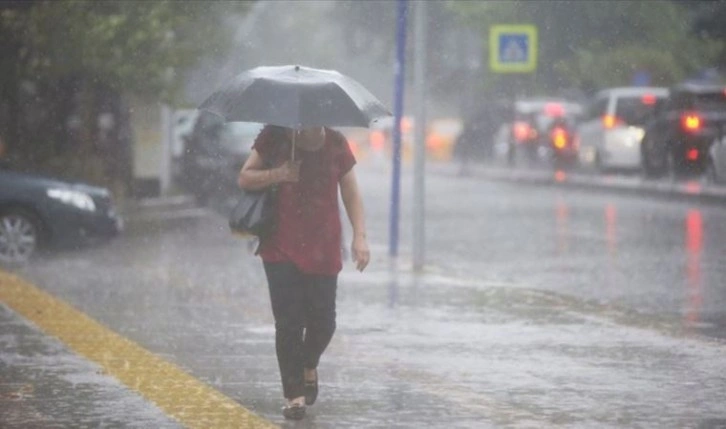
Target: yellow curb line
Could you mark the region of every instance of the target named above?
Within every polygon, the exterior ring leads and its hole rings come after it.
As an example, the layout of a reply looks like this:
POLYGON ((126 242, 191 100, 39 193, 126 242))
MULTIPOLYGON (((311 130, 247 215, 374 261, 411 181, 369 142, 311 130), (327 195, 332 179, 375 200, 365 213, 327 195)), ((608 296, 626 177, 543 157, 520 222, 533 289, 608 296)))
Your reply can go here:
POLYGON ((170 417, 174 418, 187 428, 212 429, 232 428, 239 429, 265 429, 279 427, 254 414, 223 394, 193 377, 172 363, 167 362, 128 339, 120 336, 71 306, 14 275, 0 269, 0 301, 35 324, 46 333, 56 337, 74 352, 101 366, 107 374, 112 376, 153 403, 170 417))

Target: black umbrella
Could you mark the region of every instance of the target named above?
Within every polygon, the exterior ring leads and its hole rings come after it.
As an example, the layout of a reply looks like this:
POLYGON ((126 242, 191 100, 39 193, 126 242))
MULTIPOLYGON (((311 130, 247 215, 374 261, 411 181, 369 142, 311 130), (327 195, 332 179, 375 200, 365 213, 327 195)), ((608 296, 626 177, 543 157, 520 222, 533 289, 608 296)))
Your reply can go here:
POLYGON ((229 83, 214 93, 200 105, 200 109, 219 115, 227 121, 238 121, 257 122, 293 128, 302 128, 320 126, 367 127, 375 120, 392 115, 368 90, 355 80, 336 71, 288 65, 289 66, 259 67, 248 70, 237 76, 229 83))

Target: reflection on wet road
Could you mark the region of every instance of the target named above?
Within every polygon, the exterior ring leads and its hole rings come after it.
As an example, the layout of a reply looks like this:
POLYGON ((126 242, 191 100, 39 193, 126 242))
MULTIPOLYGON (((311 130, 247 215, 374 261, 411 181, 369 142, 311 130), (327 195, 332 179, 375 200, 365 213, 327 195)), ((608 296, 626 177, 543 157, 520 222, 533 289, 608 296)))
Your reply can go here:
MULTIPOLYGON (((393 271, 387 256, 388 172, 361 168, 360 179, 365 196, 373 258, 369 270, 361 274, 348 265, 340 277, 337 333, 320 367, 321 395, 306 421, 289 427, 329 428, 512 427, 698 427, 702 422, 726 417, 726 369, 724 341, 712 339, 722 334, 726 301, 724 256, 726 252, 726 217, 723 208, 539 187, 507 185, 465 178, 431 175, 427 184, 427 266, 420 276, 410 273, 409 177, 403 179, 401 255, 393 271)), ((110 245, 47 258, 21 272, 26 278, 269 420, 286 426, 279 415, 280 390, 274 353, 274 334, 263 270, 245 242, 229 235, 224 218, 211 214, 191 220, 130 220, 128 234, 110 245)))

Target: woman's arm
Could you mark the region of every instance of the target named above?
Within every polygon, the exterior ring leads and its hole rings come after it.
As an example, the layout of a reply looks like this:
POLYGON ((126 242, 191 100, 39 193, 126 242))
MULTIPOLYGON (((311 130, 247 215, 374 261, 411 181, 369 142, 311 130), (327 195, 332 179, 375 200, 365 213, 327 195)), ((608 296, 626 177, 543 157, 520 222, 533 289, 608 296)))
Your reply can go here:
POLYGON ((364 210, 361 196, 358 188, 357 181, 353 168, 340 179, 341 194, 345 209, 353 229, 353 239, 351 247, 353 259, 356 263, 356 266, 359 271, 363 271, 369 262, 370 256, 367 240, 364 210))
POLYGON ((259 190, 278 183, 285 182, 297 182, 299 177, 300 161, 291 162, 287 162, 276 168, 265 169, 264 161, 256 150, 252 149, 250 155, 240 171, 237 182, 239 187, 246 190, 259 190))

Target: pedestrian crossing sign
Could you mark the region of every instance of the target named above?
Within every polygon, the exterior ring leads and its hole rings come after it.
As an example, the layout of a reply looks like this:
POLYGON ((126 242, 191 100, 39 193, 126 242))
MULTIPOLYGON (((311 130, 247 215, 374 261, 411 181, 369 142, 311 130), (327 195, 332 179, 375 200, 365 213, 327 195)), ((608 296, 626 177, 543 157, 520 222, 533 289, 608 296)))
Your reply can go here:
POLYGON ((490 28, 490 67, 493 72, 500 73, 530 73, 535 71, 537 67, 537 28, 533 25, 495 25, 490 28))

